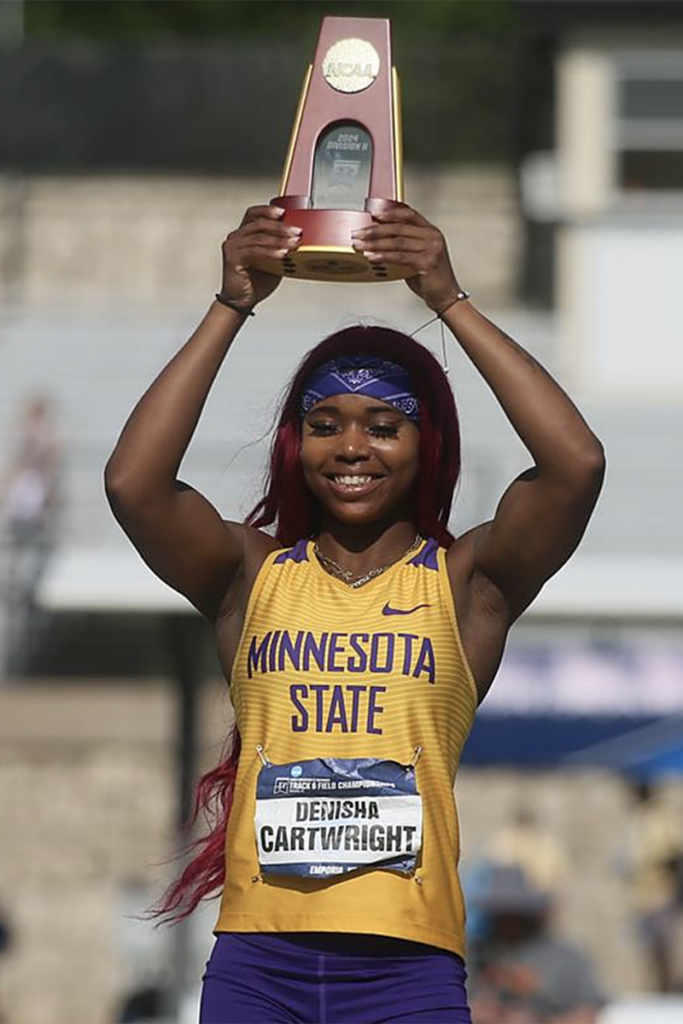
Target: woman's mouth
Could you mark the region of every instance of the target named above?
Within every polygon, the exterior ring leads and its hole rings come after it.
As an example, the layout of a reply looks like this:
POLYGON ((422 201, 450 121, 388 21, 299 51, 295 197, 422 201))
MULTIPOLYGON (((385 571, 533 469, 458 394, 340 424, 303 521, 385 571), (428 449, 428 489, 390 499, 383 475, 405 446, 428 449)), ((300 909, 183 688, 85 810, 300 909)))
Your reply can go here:
POLYGON ((369 474, 335 474, 327 477, 335 491, 340 494, 359 496, 367 494, 371 491, 379 484, 383 477, 369 474))

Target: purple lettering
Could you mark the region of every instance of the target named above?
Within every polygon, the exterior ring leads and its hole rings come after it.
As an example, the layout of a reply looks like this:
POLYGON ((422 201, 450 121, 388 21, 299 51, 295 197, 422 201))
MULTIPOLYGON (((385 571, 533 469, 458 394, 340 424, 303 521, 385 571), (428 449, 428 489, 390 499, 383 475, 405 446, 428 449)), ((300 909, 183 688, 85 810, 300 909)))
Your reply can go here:
POLYGON ((330 640, 327 657, 327 672, 344 672, 344 666, 335 663, 335 657, 339 654, 343 654, 345 649, 343 643, 340 644, 339 640, 346 637, 347 633, 331 633, 330 640))
POLYGON ((310 689, 316 696, 316 732, 323 732, 323 695, 329 691, 330 687, 328 684, 311 684, 310 689))
POLYGON ((422 645, 413 674, 414 678, 419 678, 421 673, 427 672, 431 684, 435 683, 435 661, 433 648, 430 638, 424 637, 422 641, 422 645))
POLYGON ((371 686, 369 694, 367 722, 367 733, 381 735, 383 729, 375 727, 374 722, 375 715, 382 713, 384 708, 376 705, 377 695, 382 692, 386 691, 387 687, 383 686, 371 686))
POLYGON ((309 720, 308 711, 301 703, 298 698, 299 693, 302 699, 308 698, 308 686, 305 684, 292 684, 290 687, 290 700, 302 717, 299 719, 294 714, 291 719, 292 725, 292 730, 296 732, 305 732, 308 730, 309 720))
POLYGON ((418 639, 418 636, 414 634, 400 633, 397 635, 405 641, 404 654, 402 673, 405 676, 409 676, 412 662, 412 652, 413 648, 412 641, 418 639))
POLYGON ((368 686, 357 684, 350 684, 346 686, 346 690, 352 694, 351 732, 354 733, 358 732, 359 707, 360 701, 360 694, 366 692, 368 686))
POLYGON ((293 670, 300 671, 300 665, 301 649, 304 635, 302 631, 297 632, 295 641, 293 643, 288 631, 282 631, 278 655, 278 670, 281 672, 285 671, 285 658, 288 658, 293 670))
POLYGON ((372 636, 370 664, 370 671, 373 673, 389 673, 393 667, 395 640, 394 634, 390 633, 377 633, 372 636), (384 663, 380 664, 380 645, 383 640, 387 643, 384 656, 384 663))
POLYGON ((247 664, 248 678, 251 679, 254 672, 266 673, 266 660, 268 645, 273 634, 269 631, 258 646, 258 636, 253 636, 251 640, 248 655, 247 664))
POLYGON ((305 637, 303 661, 303 671, 310 671, 311 659, 312 656, 319 670, 324 672, 325 668, 325 653, 328 637, 326 632, 321 634, 319 644, 317 644, 314 635, 309 632, 305 637))
POLYGON ((348 672, 366 672, 367 668, 367 652, 359 645, 363 643, 367 644, 369 639, 369 634, 351 634, 349 637, 349 645, 358 656, 357 660, 354 656, 348 657, 347 666, 348 672))
POLYGON ((349 732, 343 692, 341 685, 335 685, 333 689, 328 714, 326 728, 326 732, 333 732, 335 726, 340 726, 343 733, 349 732))
POLYGON ((273 633, 272 641, 269 652, 268 667, 268 672, 274 672, 276 668, 276 659, 278 640, 282 632, 278 630, 273 633))

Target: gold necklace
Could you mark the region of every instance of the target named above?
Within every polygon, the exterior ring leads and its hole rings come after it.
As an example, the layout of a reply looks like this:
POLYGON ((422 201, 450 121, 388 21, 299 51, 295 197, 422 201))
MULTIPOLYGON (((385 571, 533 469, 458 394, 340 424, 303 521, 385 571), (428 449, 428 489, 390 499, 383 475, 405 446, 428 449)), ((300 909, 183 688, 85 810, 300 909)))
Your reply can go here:
POLYGON ((320 550, 316 540, 314 544, 314 551, 323 569, 332 576, 339 579, 352 588, 357 588, 380 575, 419 547, 423 539, 419 532, 418 532, 413 542, 404 552, 388 563, 380 567, 371 570, 366 574, 359 576, 351 570, 344 568, 320 550))

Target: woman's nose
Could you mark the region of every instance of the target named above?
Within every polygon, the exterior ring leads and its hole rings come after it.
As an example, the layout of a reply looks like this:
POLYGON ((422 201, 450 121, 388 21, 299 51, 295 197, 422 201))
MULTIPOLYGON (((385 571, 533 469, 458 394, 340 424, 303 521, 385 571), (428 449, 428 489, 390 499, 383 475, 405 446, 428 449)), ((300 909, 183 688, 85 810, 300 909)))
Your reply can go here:
POLYGON ((339 447, 337 453, 337 457, 347 461, 354 461, 360 459, 366 459, 369 457, 368 446, 368 440, 365 431, 359 428, 350 427, 342 432, 339 436, 339 447))

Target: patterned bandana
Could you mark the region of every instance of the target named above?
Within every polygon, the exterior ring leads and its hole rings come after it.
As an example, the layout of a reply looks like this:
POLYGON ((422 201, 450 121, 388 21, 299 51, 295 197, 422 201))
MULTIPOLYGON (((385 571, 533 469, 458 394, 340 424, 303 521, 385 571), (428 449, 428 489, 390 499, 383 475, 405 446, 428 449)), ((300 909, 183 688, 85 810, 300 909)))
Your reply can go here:
POLYGON ((305 416, 312 407, 325 398, 347 393, 376 398, 395 407, 414 423, 418 424, 419 416, 418 402, 410 374, 400 365, 379 357, 359 355, 338 358, 315 368, 307 381, 301 397, 301 416, 305 416))

